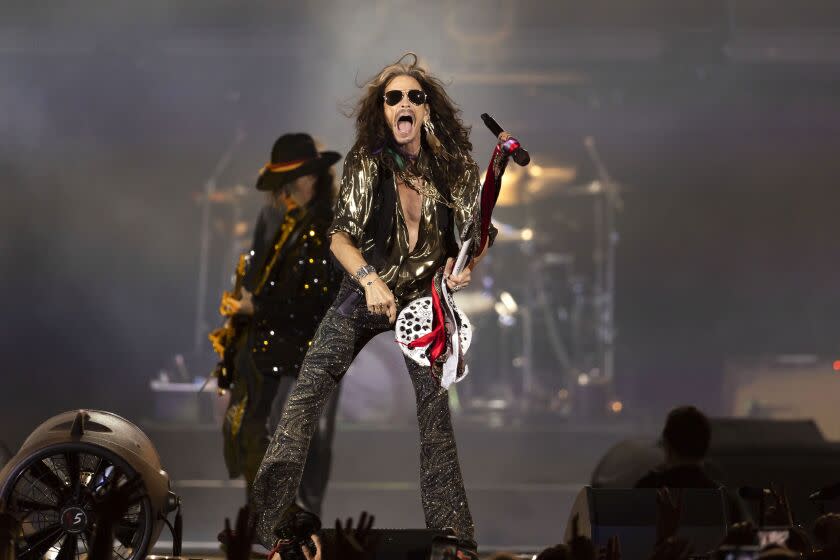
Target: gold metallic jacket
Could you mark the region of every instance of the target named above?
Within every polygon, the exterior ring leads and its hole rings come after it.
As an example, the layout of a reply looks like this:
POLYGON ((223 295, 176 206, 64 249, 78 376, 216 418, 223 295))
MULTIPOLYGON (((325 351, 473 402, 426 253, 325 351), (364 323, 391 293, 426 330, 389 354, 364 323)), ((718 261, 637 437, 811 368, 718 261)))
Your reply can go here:
MULTIPOLYGON (((447 247, 454 245, 443 237, 448 229, 442 221, 448 219, 438 211, 439 205, 429 196, 423 197, 418 238, 413 250, 409 251, 408 233, 397 191, 393 226, 387 245, 389 251, 378 273, 395 295, 400 307, 416 298, 428 294, 434 272, 445 264, 447 257, 456 255, 448 254, 447 247)), ((327 234, 343 231, 350 236, 364 256, 372 251, 375 241, 368 228, 369 220, 375 220, 375 190, 378 184, 381 188, 397 189, 393 174, 387 169, 381 169, 380 159, 364 148, 354 148, 345 158, 343 172, 334 220, 327 234)), ((461 233, 468 221, 479 218, 479 195, 481 191, 481 178, 478 167, 469 155, 459 155, 465 159, 466 173, 454 179, 450 188, 455 227, 461 233)), ((422 155, 418 164, 425 177, 431 177, 427 162, 422 155)), ((474 246, 478 245, 478 227, 474 231, 474 246)), ((491 244, 495 234, 495 228, 491 227, 491 244)))

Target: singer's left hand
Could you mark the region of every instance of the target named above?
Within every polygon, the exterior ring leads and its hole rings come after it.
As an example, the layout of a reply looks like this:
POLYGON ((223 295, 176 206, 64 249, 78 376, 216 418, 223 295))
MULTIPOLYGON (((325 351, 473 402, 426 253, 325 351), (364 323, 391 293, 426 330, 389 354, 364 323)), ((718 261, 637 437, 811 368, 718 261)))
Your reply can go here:
POLYGON ((512 136, 509 132, 505 131, 504 131, 499 134, 498 138, 498 142, 500 145, 502 144, 512 137, 512 136))
POLYGON ((450 257, 446 263, 444 271, 444 277, 446 280, 448 288, 453 291, 457 291, 468 286, 471 280, 471 272, 468 266, 458 274, 451 274, 454 267, 455 259, 450 257))

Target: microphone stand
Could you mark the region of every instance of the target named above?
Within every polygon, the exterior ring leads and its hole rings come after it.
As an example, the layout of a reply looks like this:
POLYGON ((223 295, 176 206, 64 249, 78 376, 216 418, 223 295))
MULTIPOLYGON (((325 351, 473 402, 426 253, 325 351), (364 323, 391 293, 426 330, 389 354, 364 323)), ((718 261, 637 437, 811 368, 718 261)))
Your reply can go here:
POLYGON ((617 186, 611 177, 596 147, 594 137, 588 136, 583 140, 589 157, 594 164, 598 178, 602 199, 595 204, 594 214, 595 228, 595 283, 597 292, 596 297, 598 313, 598 345, 601 357, 601 375, 606 382, 611 384, 614 376, 614 340, 615 336, 614 321, 615 295, 615 252, 619 237, 615 224, 615 214, 624 207, 617 186))

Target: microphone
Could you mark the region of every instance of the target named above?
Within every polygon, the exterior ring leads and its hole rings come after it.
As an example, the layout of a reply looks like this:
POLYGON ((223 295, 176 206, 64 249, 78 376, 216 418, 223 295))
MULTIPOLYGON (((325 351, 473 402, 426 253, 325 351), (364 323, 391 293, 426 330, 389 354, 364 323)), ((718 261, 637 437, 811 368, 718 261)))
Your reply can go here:
POLYGON ((840 497, 840 482, 823 488, 809 495, 809 500, 816 501, 830 501, 840 497))
MULTIPOLYGON (((512 143, 507 147, 503 146, 507 150, 509 150, 515 162, 521 166, 527 166, 530 162, 530 154, 521 145, 517 140, 513 138, 504 144, 512 143)), ((502 127, 487 113, 481 114, 481 118, 487 127, 497 138, 503 131, 502 127)))

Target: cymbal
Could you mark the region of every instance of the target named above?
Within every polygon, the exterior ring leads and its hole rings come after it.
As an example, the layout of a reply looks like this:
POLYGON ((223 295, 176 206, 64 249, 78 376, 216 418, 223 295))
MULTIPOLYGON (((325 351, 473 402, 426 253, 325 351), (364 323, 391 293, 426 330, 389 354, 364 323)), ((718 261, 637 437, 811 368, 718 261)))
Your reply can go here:
POLYGON ((251 190, 240 184, 229 188, 217 189, 210 193, 201 192, 192 194, 195 202, 199 203, 208 202, 212 204, 233 204, 238 203, 238 199, 242 198, 249 194, 251 190))
MULTIPOLYGON (((571 185, 539 178, 533 178, 527 181, 518 181, 510 185, 504 185, 497 206, 504 207, 514 207, 542 201, 556 197, 571 196, 594 196, 604 194, 606 190, 603 184, 598 180, 587 183, 571 185)), ((627 190, 625 186, 617 183, 611 183, 616 192, 621 193, 627 190)))
POLYGON ((459 309, 468 315, 476 315, 485 313, 494 309, 495 300, 493 297, 485 293, 478 291, 468 291, 454 293, 453 297, 459 309))
POLYGON ((498 233, 495 239, 494 243, 504 243, 530 241, 534 239, 534 231, 530 228, 519 228, 500 222, 494 221, 493 225, 497 227, 498 233))
MULTIPOLYGON (((530 183, 527 188, 528 194, 533 201, 542 200, 556 196, 593 196, 606 193, 607 189, 602 182, 596 180, 588 183, 572 185, 560 185, 537 181, 530 183)), ((613 182, 611 186, 618 193, 625 191, 625 189, 622 185, 613 182)))
POLYGON ((569 184, 576 179, 578 171, 576 166, 572 164, 567 164, 551 166, 541 166, 533 159, 531 164, 526 168, 515 166, 508 166, 504 176, 502 188, 497 202, 497 206, 506 207, 518 206, 532 201, 537 193, 541 193, 547 189, 552 191, 569 184))

